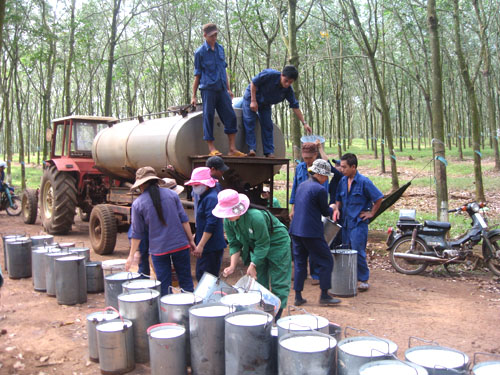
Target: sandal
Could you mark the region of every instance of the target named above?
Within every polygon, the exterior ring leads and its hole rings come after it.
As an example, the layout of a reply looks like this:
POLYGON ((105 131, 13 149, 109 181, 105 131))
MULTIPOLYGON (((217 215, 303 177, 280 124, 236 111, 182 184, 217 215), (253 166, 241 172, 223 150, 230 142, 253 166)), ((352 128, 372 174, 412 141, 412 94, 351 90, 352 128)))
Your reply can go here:
POLYGON ((255 157, 256 155, 256 154, 255 150, 251 149, 253 150, 250 150, 248 154, 246 155, 250 157, 255 157))
POLYGON ((237 150, 236 151, 228 153, 228 156, 238 157, 242 157, 247 156, 246 154, 237 150))
POLYGON ((215 149, 208 154, 210 156, 218 156, 222 155, 222 153, 216 149, 215 149))

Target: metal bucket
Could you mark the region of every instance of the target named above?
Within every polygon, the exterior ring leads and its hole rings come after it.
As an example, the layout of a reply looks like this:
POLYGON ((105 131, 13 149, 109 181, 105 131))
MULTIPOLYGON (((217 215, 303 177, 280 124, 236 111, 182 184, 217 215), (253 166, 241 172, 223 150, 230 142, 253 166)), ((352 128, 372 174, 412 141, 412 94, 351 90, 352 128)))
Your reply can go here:
POLYGON ((104 321, 96 325, 98 352, 101 374, 108 375, 121 374, 132 371, 135 367, 134 348, 133 325, 131 321, 126 319, 116 319, 108 321, 104 321))
POLYGON ((279 311, 281 306, 281 302, 279 298, 258 282, 253 278, 247 275, 245 275, 237 281, 234 287, 239 290, 249 291, 256 292, 260 292, 264 305, 264 311, 268 312, 275 316, 279 311), (271 312, 271 307, 275 311, 271 312))
POLYGON ((405 351, 405 359, 410 362, 414 363, 423 367, 427 370, 429 375, 465 375, 468 373, 469 357, 464 353, 454 349, 433 345, 423 345, 410 348, 405 351))
POLYGON ((324 237, 329 247, 332 243, 338 233, 341 229, 342 227, 334 221, 327 217, 322 216, 322 219, 324 231, 324 237))
POLYGON ((110 259, 112 260, 108 260, 102 261, 102 265, 103 273, 104 278, 109 275, 116 273, 125 272, 125 266, 126 260, 124 259, 110 259))
POLYGON ((475 365, 472 370, 472 375, 496 375, 500 374, 500 361, 489 361, 485 362, 482 362, 475 365))
POLYGON ((85 262, 90 262, 90 249, 86 247, 72 247, 68 249, 69 252, 75 254, 79 256, 84 256, 85 258, 85 262))
POLYGON ((367 363, 362 366, 359 371, 359 375, 429 375, 426 369, 422 367, 409 362, 397 360, 381 360, 383 361, 378 361, 367 363))
POLYGON ((331 322, 329 322, 329 330, 328 334, 336 339, 338 343, 342 338, 342 330, 341 326, 335 323, 331 322))
POLYGON ((160 292, 150 289, 142 292, 132 293, 131 294, 125 293, 119 295, 118 298, 119 311, 122 316, 132 321, 134 334, 134 347, 135 361, 138 363, 144 363, 149 361, 149 347, 147 329, 151 326, 159 323, 159 300, 160 292))
POLYGON ((87 293, 99 293, 104 291, 104 282, 102 268, 100 260, 95 262, 86 262, 85 267, 86 271, 87 283, 87 293))
POLYGON ((86 327, 87 327, 88 345, 89 359, 94 362, 99 362, 99 358, 96 327, 98 323, 105 321, 113 320, 118 318, 119 314, 115 311, 109 310, 103 311, 98 311, 88 314, 86 318, 87 322, 86 327))
POLYGON ((72 255, 66 252, 57 251, 53 252, 48 251, 45 255, 45 269, 46 285, 46 289, 47 295, 52 296, 56 296, 56 285, 55 264, 55 260, 63 257, 72 256, 72 255))
POLYGON ((59 243, 58 245, 61 250, 64 250, 69 251, 69 249, 75 247, 75 242, 62 242, 64 243, 59 243))
POLYGON ((8 240, 14 240, 18 238, 28 238, 24 236, 26 235, 15 234, 11 234, 13 235, 6 235, 2 236, 3 249, 4 255, 4 269, 7 270, 8 270, 7 253, 7 244, 6 244, 8 240))
POLYGON ((232 294, 237 293, 237 290, 223 281, 211 274, 206 271, 202 276, 195 289, 194 294, 202 298, 204 302, 218 302, 224 296, 228 294, 232 294))
POLYGON ((300 315, 292 315, 284 317, 279 319, 277 323, 278 331, 278 338, 281 338, 284 334, 293 332, 308 331, 317 331, 325 334, 329 334, 329 321, 323 317, 310 314, 302 314, 300 315))
MULTIPOLYGON (((134 280, 140 278, 141 276, 140 274, 132 272, 121 272, 117 273, 111 274, 104 277, 105 295, 105 302, 106 306, 111 306, 118 310, 118 295, 122 294, 123 290, 122 285, 125 281, 134 280)), ((104 271, 104 261, 103 263, 103 273, 104 271)))
POLYGON ((72 255, 64 257, 55 260, 55 276, 56 298, 58 303, 62 305, 73 305, 83 303, 87 301, 87 287, 85 263, 85 258, 82 256, 72 255))
POLYGON ((32 276, 31 253, 31 240, 26 238, 20 238, 13 240, 7 240, 7 258, 9 278, 13 279, 28 278, 32 276))
POLYGON ((32 278, 35 291, 46 292, 46 283, 45 262, 46 258, 45 256, 48 252, 48 250, 43 248, 37 248, 31 252, 32 266, 32 278))
POLYGON ((149 343, 151 375, 187 375, 186 353, 185 351, 186 345, 186 327, 173 323, 163 323, 149 327, 147 331, 149 339, 149 343))
POLYGON ((355 337, 349 337, 342 340, 338 343, 338 358, 337 375, 359 375, 359 371, 362 366, 367 363, 380 360, 391 359, 397 354, 397 346, 393 341, 372 336, 359 336, 355 337))
POLYGON ((283 375, 299 375, 306 374, 329 375, 335 364, 335 348, 337 343, 335 339, 329 335, 319 332, 310 331, 308 332, 297 332, 286 334, 279 338, 278 353, 278 374, 283 375))
POLYGON ((225 373, 225 355, 224 342, 225 332, 224 328, 225 324, 224 317, 228 314, 232 312, 232 308, 220 303, 210 303, 193 306, 189 310, 190 342, 191 344, 191 367, 193 375, 219 375, 225 373))
POLYGON ((343 297, 349 297, 356 296, 357 292, 357 250, 347 250, 339 249, 337 250, 332 250, 331 252, 334 259, 334 264, 331 276, 331 289, 328 290, 332 295, 343 297))
POLYGON ((137 280, 132 280, 122 283, 122 287, 123 293, 133 293, 138 291, 142 291, 146 289, 150 289, 155 290, 161 293, 161 282, 157 280, 151 279, 135 279, 137 280))
POLYGON ((259 310, 263 310, 262 295, 258 292, 250 292, 246 293, 239 293, 227 295, 221 298, 220 302, 225 305, 234 307, 234 311, 259 310))
POLYGON ((42 235, 38 235, 32 236, 30 237, 32 241, 32 248, 42 247, 43 246, 53 244, 54 240, 54 236, 48 234, 44 234, 42 235))
POLYGON ((272 315, 261 311, 239 311, 225 316, 225 374, 272 375, 272 341, 271 330, 273 319, 272 315))

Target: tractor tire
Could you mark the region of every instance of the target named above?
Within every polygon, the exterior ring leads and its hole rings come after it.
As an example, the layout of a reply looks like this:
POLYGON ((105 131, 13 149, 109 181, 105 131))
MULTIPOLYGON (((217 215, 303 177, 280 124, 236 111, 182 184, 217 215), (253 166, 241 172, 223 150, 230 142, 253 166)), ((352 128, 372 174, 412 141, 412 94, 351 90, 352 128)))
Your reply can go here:
POLYGON ((40 214, 43 226, 46 232, 50 234, 67 234, 71 229, 74 220, 77 198, 76 180, 70 173, 58 171, 55 166, 50 166, 44 170, 42 177, 39 200, 40 202, 40 214))
POLYGON ((33 224, 36 222, 38 210, 38 196, 36 190, 32 189, 26 189, 22 196, 22 212, 23 220, 25 224, 33 224))
POLYGON ((105 255, 113 253, 115 247, 117 234, 117 223, 113 212, 111 208, 103 203, 94 207, 90 215, 89 226, 89 233, 92 247, 95 253, 101 255, 105 255))

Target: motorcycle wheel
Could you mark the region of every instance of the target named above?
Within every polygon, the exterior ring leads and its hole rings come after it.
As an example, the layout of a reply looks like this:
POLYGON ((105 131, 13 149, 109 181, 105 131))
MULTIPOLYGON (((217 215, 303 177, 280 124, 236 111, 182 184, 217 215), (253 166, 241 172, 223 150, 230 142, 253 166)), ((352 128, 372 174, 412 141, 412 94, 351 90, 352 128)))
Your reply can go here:
POLYGON ((424 261, 414 260, 410 260, 393 256, 396 253, 405 253, 418 255, 428 251, 426 244, 421 240, 417 238, 415 242, 415 248, 411 251, 411 244, 412 240, 411 235, 407 237, 402 237, 396 241, 391 250, 389 256, 391 264, 398 272, 409 275, 416 275, 421 273, 428 267, 428 263, 424 261))
POLYGON ((12 202, 14 206, 15 207, 11 207, 8 205, 7 204, 6 211, 9 216, 18 216, 21 214, 22 210, 22 203, 21 199, 17 196, 12 196, 12 202))
POLYGON ((486 261, 487 265, 491 272, 497 276, 500 276, 500 234, 499 236, 498 234, 493 236, 489 239, 492 245, 495 250, 491 258, 490 258, 486 261))

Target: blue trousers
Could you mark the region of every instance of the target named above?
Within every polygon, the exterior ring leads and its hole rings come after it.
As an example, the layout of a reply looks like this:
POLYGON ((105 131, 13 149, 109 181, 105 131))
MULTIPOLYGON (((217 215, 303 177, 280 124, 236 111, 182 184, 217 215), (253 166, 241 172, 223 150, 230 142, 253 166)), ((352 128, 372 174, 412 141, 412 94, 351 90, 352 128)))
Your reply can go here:
POLYGON ((323 291, 331 288, 331 273, 333 269, 333 257, 324 238, 323 237, 319 238, 301 237, 292 235, 292 246, 294 258, 294 290, 300 292, 303 290, 304 282, 307 276, 307 258, 314 262, 319 273, 320 287, 323 291))
POLYGON ((191 274, 190 259, 189 249, 187 249, 170 254, 156 256, 152 256, 153 265, 158 279, 161 283, 161 296, 168 294, 172 281, 172 274, 171 270, 172 262, 176 272, 180 286, 183 290, 191 292, 194 291, 194 287, 191 274))
POLYGON ((257 116, 259 119, 261 130, 261 135, 264 155, 266 155, 274 152, 273 126, 271 106, 259 106, 257 114, 250 109, 250 100, 243 100, 242 112, 243 114, 243 123, 245 130, 245 137, 249 150, 256 150, 256 142, 255 129, 257 116))
POLYGON ((200 89, 203 103, 203 129, 204 135, 203 139, 206 141, 211 141, 215 140, 213 133, 215 110, 216 110, 224 126, 224 134, 233 134, 237 132, 237 122, 235 113, 232 104, 231 98, 226 90, 205 90, 201 90, 200 89))
POLYGON ((204 251, 201 258, 198 258, 196 265, 196 278, 198 282, 201 278, 203 276, 204 272, 208 272, 215 276, 219 276, 220 269, 222 261, 223 255, 223 249, 219 250, 213 251, 208 252, 204 251))
POLYGON ((357 251, 357 273, 358 281, 364 282, 368 281, 370 275, 369 270, 366 259, 366 248, 368 233, 368 223, 362 222, 351 228, 342 227, 342 234, 343 248, 355 250, 357 251))
POLYGON ((150 272, 149 253, 149 241, 147 240, 142 240, 139 247, 140 254, 141 254, 139 263, 138 272, 139 273, 145 276, 150 276, 150 272))

